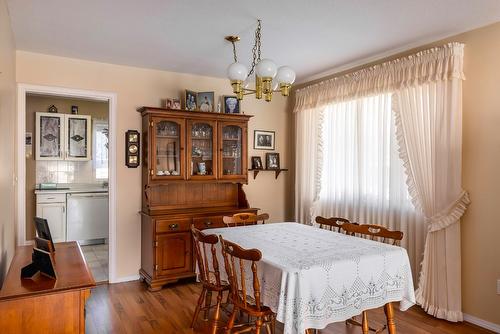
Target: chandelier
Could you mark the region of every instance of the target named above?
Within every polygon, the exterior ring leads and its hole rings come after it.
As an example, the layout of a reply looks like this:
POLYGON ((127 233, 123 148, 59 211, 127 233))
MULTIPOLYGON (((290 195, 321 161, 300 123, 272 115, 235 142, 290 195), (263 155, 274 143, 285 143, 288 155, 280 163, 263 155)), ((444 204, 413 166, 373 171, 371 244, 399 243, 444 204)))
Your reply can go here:
POLYGON ((280 92, 282 96, 289 96, 291 86, 295 80, 296 75, 292 68, 285 66, 278 67, 271 59, 261 59, 261 20, 258 20, 257 28, 255 32, 255 41, 252 51, 253 57, 250 72, 244 64, 238 62, 235 43, 240 40, 240 36, 226 36, 225 39, 232 43, 233 49, 234 62, 227 68, 227 75, 230 80, 234 92, 237 96, 238 100, 242 100, 244 95, 255 94, 256 99, 262 99, 262 96, 268 102, 272 100, 272 96, 274 92, 280 92), (249 88, 250 84, 249 80, 252 74, 255 74, 255 88, 249 88))

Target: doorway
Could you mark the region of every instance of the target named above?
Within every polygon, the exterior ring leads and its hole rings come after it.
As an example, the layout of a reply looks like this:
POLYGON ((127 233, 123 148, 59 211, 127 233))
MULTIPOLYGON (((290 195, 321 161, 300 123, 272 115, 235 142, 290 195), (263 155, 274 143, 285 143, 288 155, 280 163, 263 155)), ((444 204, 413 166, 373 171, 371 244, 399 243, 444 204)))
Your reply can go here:
POLYGON ((32 221, 35 215, 47 219, 55 242, 68 241, 78 241, 82 248, 83 253, 96 281, 115 282, 116 221, 115 217, 116 161, 115 129, 116 125, 116 94, 54 87, 27 85, 19 84, 18 89, 18 137, 17 158, 18 162, 17 175, 18 202, 17 239, 18 245, 30 244, 34 236, 32 221))

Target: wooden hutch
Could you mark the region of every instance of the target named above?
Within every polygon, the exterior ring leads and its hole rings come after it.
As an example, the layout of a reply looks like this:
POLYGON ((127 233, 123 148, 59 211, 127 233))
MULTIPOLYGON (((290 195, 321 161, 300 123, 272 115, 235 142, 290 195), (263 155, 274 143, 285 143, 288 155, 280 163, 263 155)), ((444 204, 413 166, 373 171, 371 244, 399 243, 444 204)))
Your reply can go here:
POLYGON ((138 109, 142 116, 142 178, 141 261, 140 275, 152 291, 159 290, 165 284, 195 275, 195 261, 193 257, 193 246, 190 228, 192 224, 199 229, 223 227, 222 217, 240 212, 257 212, 256 208, 250 208, 241 184, 248 183, 247 158, 247 129, 250 116, 238 114, 226 114, 144 107, 138 109))

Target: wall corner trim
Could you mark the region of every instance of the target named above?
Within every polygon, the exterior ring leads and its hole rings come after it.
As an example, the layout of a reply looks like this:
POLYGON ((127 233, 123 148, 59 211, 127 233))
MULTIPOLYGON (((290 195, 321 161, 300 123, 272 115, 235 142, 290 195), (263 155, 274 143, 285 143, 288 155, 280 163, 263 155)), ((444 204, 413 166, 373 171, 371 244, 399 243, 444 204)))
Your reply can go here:
POLYGON ((468 314, 463 313, 464 319, 464 321, 468 322, 481 327, 492 331, 496 333, 500 333, 500 325, 492 323, 487 321, 468 314))

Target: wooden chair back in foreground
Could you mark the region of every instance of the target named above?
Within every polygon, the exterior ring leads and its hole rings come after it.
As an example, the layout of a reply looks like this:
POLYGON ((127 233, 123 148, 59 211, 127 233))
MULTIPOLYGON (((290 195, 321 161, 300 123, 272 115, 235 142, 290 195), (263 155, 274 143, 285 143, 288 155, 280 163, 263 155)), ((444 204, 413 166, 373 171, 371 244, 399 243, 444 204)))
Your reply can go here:
POLYGON ((342 225, 346 223, 351 223, 348 219, 337 217, 326 218, 321 216, 317 216, 315 219, 316 223, 320 225, 320 228, 341 233, 343 233, 343 230, 341 229, 342 225))
MULTIPOLYGON (((398 246, 399 246, 404 234, 400 231, 392 231, 380 225, 368 224, 360 224, 346 223, 341 226, 346 232, 348 234, 354 236, 377 241, 398 246)), ((383 326, 382 328, 376 329, 369 326, 368 322, 367 311, 362 311, 362 319, 360 323, 356 318, 356 317, 346 320, 346 323, 361 326, 363 334, 368 334, 370 330, 377 334, 382 332, 389 326, 389 333, 395 333, 395 326, 393 320, 393 308, 392 303, 388 303, 383 307, 387 317, 387 326, 383 326)))
POLYGON ((222 300, 222 293, 230 289, 229 284, 221 280, 221 278, 217 256, 217 245, 219 240, 216 234, 206 234, 192 226, 191 230, 193 238, 195 251, 195 256, 198 268, 200 282, 202 283, 203 287, 192 319, 191 328, 193 328, 200 310, 204 309, 204 319, 207 320, 211 306, 211 302, 212 292, 217 293, 217 302, 215 305, 216 309, 212 325, 212 332, 215 332, 218 326, 218 322, 220 317, 220 311, 222 300), (202 305, 205 299, 205 306, 202 305))
POLYGON ((348 223, 342 225, 341 228, 346 231, 347 234, 363 238, 381 242, 385 243, 399 246, 400 242, 403 238, 403 232, 399 231, 392 231, 384 227, 379 225, 369 224, 358 224, 348 223))
POLYGON ((225 240, 220 236, 225 267, 230 286, 230 297, 234 307, 226 327, 227 332, 236 333, 247 331, 250 329, 255 329, 255 333, 260 333, 261 329, 264 325, 269 333, 274 333, 275 321, 275 315, 270 308, 262 304, 261 299, 261 289, 258 274, 257 263, 261 260, 262 256, 261 252, 256 249, 244 249, 238 245, 229 241, 225 240), (238 325, 238 331, 231 331, 235 326, 234 322, 238 311, 245 313, 252 317, 255 317, 255 323, 248 325, 238 325))
POLYGON ((269 219, 269 214, 265 213, 257 215, 252 213, 239 213, 232 216, 223 216, 223 222, 229 227, 239 226, 254 225, 258 224, 260 222, 265 225, 265 221, 269 219))

